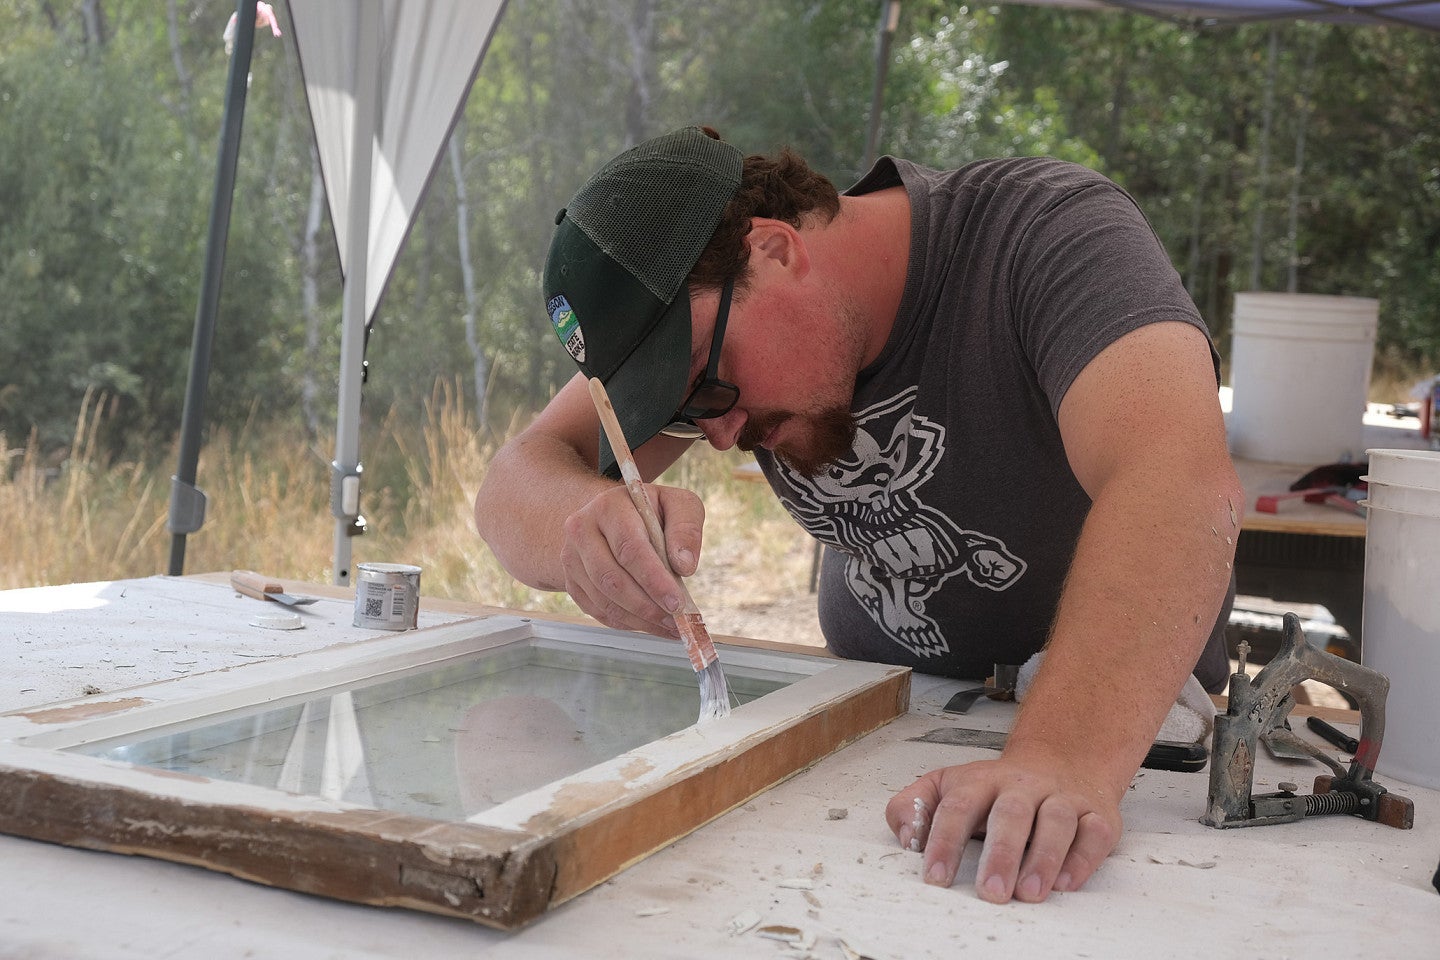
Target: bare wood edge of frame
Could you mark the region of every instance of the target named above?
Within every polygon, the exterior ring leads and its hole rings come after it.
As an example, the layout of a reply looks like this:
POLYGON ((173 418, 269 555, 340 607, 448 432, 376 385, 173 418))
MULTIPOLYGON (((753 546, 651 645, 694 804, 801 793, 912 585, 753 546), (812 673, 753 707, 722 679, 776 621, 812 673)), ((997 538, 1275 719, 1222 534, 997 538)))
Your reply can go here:
MULTIPOLYGON (((204 867, 262 884, 377 906, 396 906, 470 920, 501 929, 516 929, 812 764, 907 711, 909 702, 909 669, 866 664, 877 676, 765 731, 754 731, 721 752, 695 756, 662 776, 567 785, 553 803, 513 828, 477 822, 446 822, 285 794, 265 788, 141 768, 45 749, 0 743, 0 831, 75 847, 144 856, 204 867), (213 787, 236 800, 212 802, 169 788, 213 787), (87 768, 115 770, 109 779, 85 776, 87 768), (272 795, 289 799, 279 808, 265 801, 272 795)), ((763 642, 755 647, 814 655, 810 649, 763 642)))
POLYGON ((908 711, 910 670, 901 667, 857 694, 819 706, 774 735, 752 737, 750 744, 718 762, 705 764, 657 789, 649 790, 623 804, 616 804, 554 835, 552 858, 558 867, 551 905, 573 898, 632 864, 817 763, 821 759, 908 711))

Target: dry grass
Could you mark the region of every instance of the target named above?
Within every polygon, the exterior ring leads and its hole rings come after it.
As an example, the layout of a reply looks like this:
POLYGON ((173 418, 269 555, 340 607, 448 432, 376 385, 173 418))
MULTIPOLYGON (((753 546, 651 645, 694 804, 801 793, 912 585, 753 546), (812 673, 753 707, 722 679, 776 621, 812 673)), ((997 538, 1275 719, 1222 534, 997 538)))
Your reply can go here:
MULTIPOLYGON (((0 589, 149 576, 167 571, 171 537, 165 527, 174 453, 157 451, 152 459, 108 463, 98 446, 103 404, 89 396, 79 413, 72 447, 59 466, 51 466, 33 441, 12 451, 0 434, 6 469, 0 470, 0 589)), ((482 441, 459 390, 441 383, 417 419, 394 410, 363 438, 362 508, 370 531, 353 541, 353 559, 415 563, 423 567, 424 594, 546 612, 577 612, 566 596, 530 590, 507 575, 474 531, 471 505, 493 449, 482 441)), ((329 455, 313 448, 300 431, 246 425, 237 432, 217 431, 203 449, 196 477, 210 501, 203 529, 187 537, 185 572, 254 568, 277 577, 330 582, 334 521, 329 512, 329 455)), ((805 596, 810 554, 809 539, 790 521, 764 484, 734 479, 732 472, 744 457, 703 449, 688 457, 663 479, 697 490, 708 510, 706 550, 692 589, 715 632, 746 632, 747 614, 775 602, 805 596)))

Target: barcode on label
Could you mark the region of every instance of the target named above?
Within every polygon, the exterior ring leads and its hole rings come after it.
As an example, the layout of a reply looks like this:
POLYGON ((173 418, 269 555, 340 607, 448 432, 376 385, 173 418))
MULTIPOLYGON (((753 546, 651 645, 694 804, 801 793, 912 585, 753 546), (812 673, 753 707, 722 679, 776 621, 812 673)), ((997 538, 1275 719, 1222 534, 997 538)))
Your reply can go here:
POLYGON ((391 618, 403 619, 405 615, 406 599, 406 587, 399 585, 392 588, 391 618))

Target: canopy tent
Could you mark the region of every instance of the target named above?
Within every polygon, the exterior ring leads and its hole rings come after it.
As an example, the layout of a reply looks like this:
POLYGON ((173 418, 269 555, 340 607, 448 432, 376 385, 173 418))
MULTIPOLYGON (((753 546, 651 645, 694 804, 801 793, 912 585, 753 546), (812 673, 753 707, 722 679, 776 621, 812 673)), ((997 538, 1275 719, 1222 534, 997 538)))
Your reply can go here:
POLYGON ((1440 3, 1435 0, 1255 0, 1219 0, 1213 3, 1202 0, 1014 0, 1031 5, 1069 7, 1084 9, 1115 9, 1169 19, 1198 22, 1205 25, 1235 25, 1281 19, 1378 26, 1398 26, 1440 31, 1440 3))
MULTIPOLYGON (((350 537, 365 530, 359 507, 361 466, 359 456, 360 392, 367 332, 396 260, 503 9, 506 0, 304 0, 289 7, 344 277, 336 450, 332 468, 332 512, 336 518, 333 581, 344 586, 350 579, 350 537)), ((172 485, 167 528, 173 533, 169 574, 183 574, 185 537, 203 524, 206 499, 195 483, 206 383, 255 21, 256 0, 238 0, 236 33, 226 97, 225 118, 180 439, 179 464, 172 485)), ((1010 0, 1040 6, 1123 10, 1167 19, 1226 25, 1281 19, 1411 27, 1440 32, 1440 0, 1010 0)), ((874 151, 883 96, 884 67, 901 0, 880 0, 876 85, 866 152, 874 151)))
POLYGON ((359 457, 360 405, 365 343, 380 298, 456 119, 462 108, 504 5, 503 0, 427 0, 421 3, 392 0, 307 0, 291 5, 292 22, 344 277, 341 358, 335 459, 332 463, 332 513, 336 518, 332 582, 346 586, 350 577, 350 537, 365 529, 359 506, 361 465, 359 457))
MULTIPOLYGON (((453 126, 462 108, 504 5, 505 0, 306 0, 290 5, 290 15, 343 275, 341 350, 331 508, 336 519, 332 581, 343 586, 350 582, 351 537, 365 530, 360 510, 360 401, 365 345, 375 311, 453 126)), ((205 381, 219 291, 219 282, 257 8, 257 0, 239 0, 221 153, 182 430, 179 467, 172 483, 168 528, 173 532, 169 574, 183 574, 184 538, 203 524, 205 495, 194 485, 205 381)))

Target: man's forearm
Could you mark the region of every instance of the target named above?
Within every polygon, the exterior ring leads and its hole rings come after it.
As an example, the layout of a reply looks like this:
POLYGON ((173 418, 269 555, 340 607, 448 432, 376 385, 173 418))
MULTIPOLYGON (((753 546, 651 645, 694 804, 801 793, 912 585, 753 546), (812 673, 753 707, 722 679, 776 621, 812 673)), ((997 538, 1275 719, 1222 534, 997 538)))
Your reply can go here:
POLYGON ((1164 484, 1114 483, 1096 500, 1082 532, 1043 663, 1009 740, 1016 752, 1084 758, 1093 766, 1096 787, 1118 802, 1208 639, 1229 583, 1243 495, 1228 463, 1217 463, 1201 476, 1176 468, 1164 484))
POLYGON ((566 518, 598 493, 612 486, 613 482, 597 475, 572 447, 549 436, 523 434, 503 446, 492 459, 475 500, 475 521, 478 532, 510 574, 533 588, 559 591, 566 587, 560 560, 566 518))

